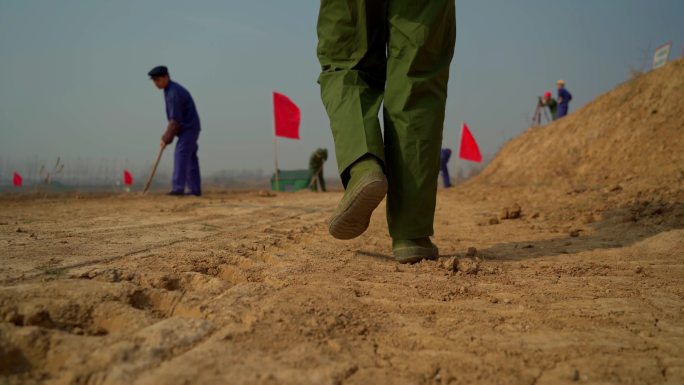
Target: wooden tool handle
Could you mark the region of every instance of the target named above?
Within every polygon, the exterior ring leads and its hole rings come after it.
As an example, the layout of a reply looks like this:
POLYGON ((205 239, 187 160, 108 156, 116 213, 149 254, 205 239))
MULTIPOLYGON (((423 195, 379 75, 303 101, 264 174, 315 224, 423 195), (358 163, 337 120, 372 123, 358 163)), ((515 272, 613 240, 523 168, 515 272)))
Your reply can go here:
POLYGON ((142 194, 145 195, 148 191, 151 183, 155 174, 162 155, 164 148, 160 147, 157 157, 148 179, 146 183, 142 194))

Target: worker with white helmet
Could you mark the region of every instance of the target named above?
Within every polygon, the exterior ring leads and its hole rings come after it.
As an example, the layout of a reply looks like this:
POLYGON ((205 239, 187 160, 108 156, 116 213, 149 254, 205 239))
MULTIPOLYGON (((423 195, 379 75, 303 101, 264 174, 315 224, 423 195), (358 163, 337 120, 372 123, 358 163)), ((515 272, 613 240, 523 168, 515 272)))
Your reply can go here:
POLYGON ((558 104, 558 108, 557 115, 559 119, 567 115, 569 108, 569 103, 572 99, 572 95, 565 87, 565 80, 557 80, 558 92, 558 98, 557 100, 558 104))

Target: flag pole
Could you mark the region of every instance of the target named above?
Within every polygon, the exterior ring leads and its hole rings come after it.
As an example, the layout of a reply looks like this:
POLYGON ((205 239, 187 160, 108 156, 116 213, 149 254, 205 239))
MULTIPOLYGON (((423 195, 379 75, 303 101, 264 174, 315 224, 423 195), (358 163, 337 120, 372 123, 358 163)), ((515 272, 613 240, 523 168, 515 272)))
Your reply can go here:
POLYGON ((275 171, 276 191, 280 191, 279 186, 279 173, 278 166, 277 147, 277 139, 274 135, 274 151, 275 167, 275 171))
POLYGON ((277 144, 277 136, 276 127, 275 104, 275 91, 272 95, 273 101, 273 106, 274 110, 273 117, 273 135, 274 133, 273 142, 273 149, 275 169, 275 190, 279 192, 279 172, 278 167, 277 144))
POLYGON ((461 144, 463 136, 463 131, 464 121, 461 122, 460 130, 458 138, 458 153, 456 157, 456 163, 457 167, 456 171, 456 175, 462 175, 464 179, 465 177, 466 179, 465 173, 461 174, 461 165, 462 163, 460 158, 460 154, 461 144))
POLYGON ((274 145, 273 149, 274 149, 275 174, 275 189, 276 191, 280 191, 279 186, 279 171, 278 166, 277 145, 277 137, 275 131, 275 120, 274 123, 274 137, 273 141, 274 145))

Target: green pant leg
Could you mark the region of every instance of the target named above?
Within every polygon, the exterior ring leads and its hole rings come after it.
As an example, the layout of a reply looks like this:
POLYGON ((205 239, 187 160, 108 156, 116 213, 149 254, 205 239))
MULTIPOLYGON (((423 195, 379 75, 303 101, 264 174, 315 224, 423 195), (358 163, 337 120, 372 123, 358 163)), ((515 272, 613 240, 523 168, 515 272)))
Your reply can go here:
POLYGON ((324 192, 326 191, 325 179, 324 178, 323 170, 321 168, 318 178, 318 182, 319 182, 321 187, 321 191, 324 192))
POLYGON ((396 239, 412 239, 433 235, 433 226, 438 174, 449 70, 455 43, 455 0, 389 0, 388 12, 389 30, 387 79, 384 105, 386 166, 389 185, 387 201, 387 213, 390 235, 396 239))
POLYGON ((322 69, 319 79, 322 100, 328 115, 334 139, 338 167, 344 186, 348 181, 348 169, 351 164, 366 154, 371 154, 384 161, 384 148, 381 129, 378 116, 385 84, 386 60, 385 0, 321 0, 317 31, 319 39, 317 53, 322 69))
POLYGON ((309 187, 311 191, 317 191, 317 181, 314 180, 314 178, 316 174, 316 170, 310 168, 309 171, 309 187))

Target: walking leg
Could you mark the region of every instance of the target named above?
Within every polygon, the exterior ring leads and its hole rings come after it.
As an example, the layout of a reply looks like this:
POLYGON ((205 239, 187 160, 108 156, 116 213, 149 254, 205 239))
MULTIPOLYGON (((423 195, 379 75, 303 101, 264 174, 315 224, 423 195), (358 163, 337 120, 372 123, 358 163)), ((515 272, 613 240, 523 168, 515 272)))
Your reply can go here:
POLYGON ((390 0, 388 10, 389 32, 387 82, 385 93, 384 110, 386 153, 386 163, 389 186, 387 198, 387 213, 390 235, 395 239, 416 239, 433 235, 434 212, 436 203, 437 179, 440 166, 440 152, 450 64, 453 55, 455 39, 455 0, 390 0))

